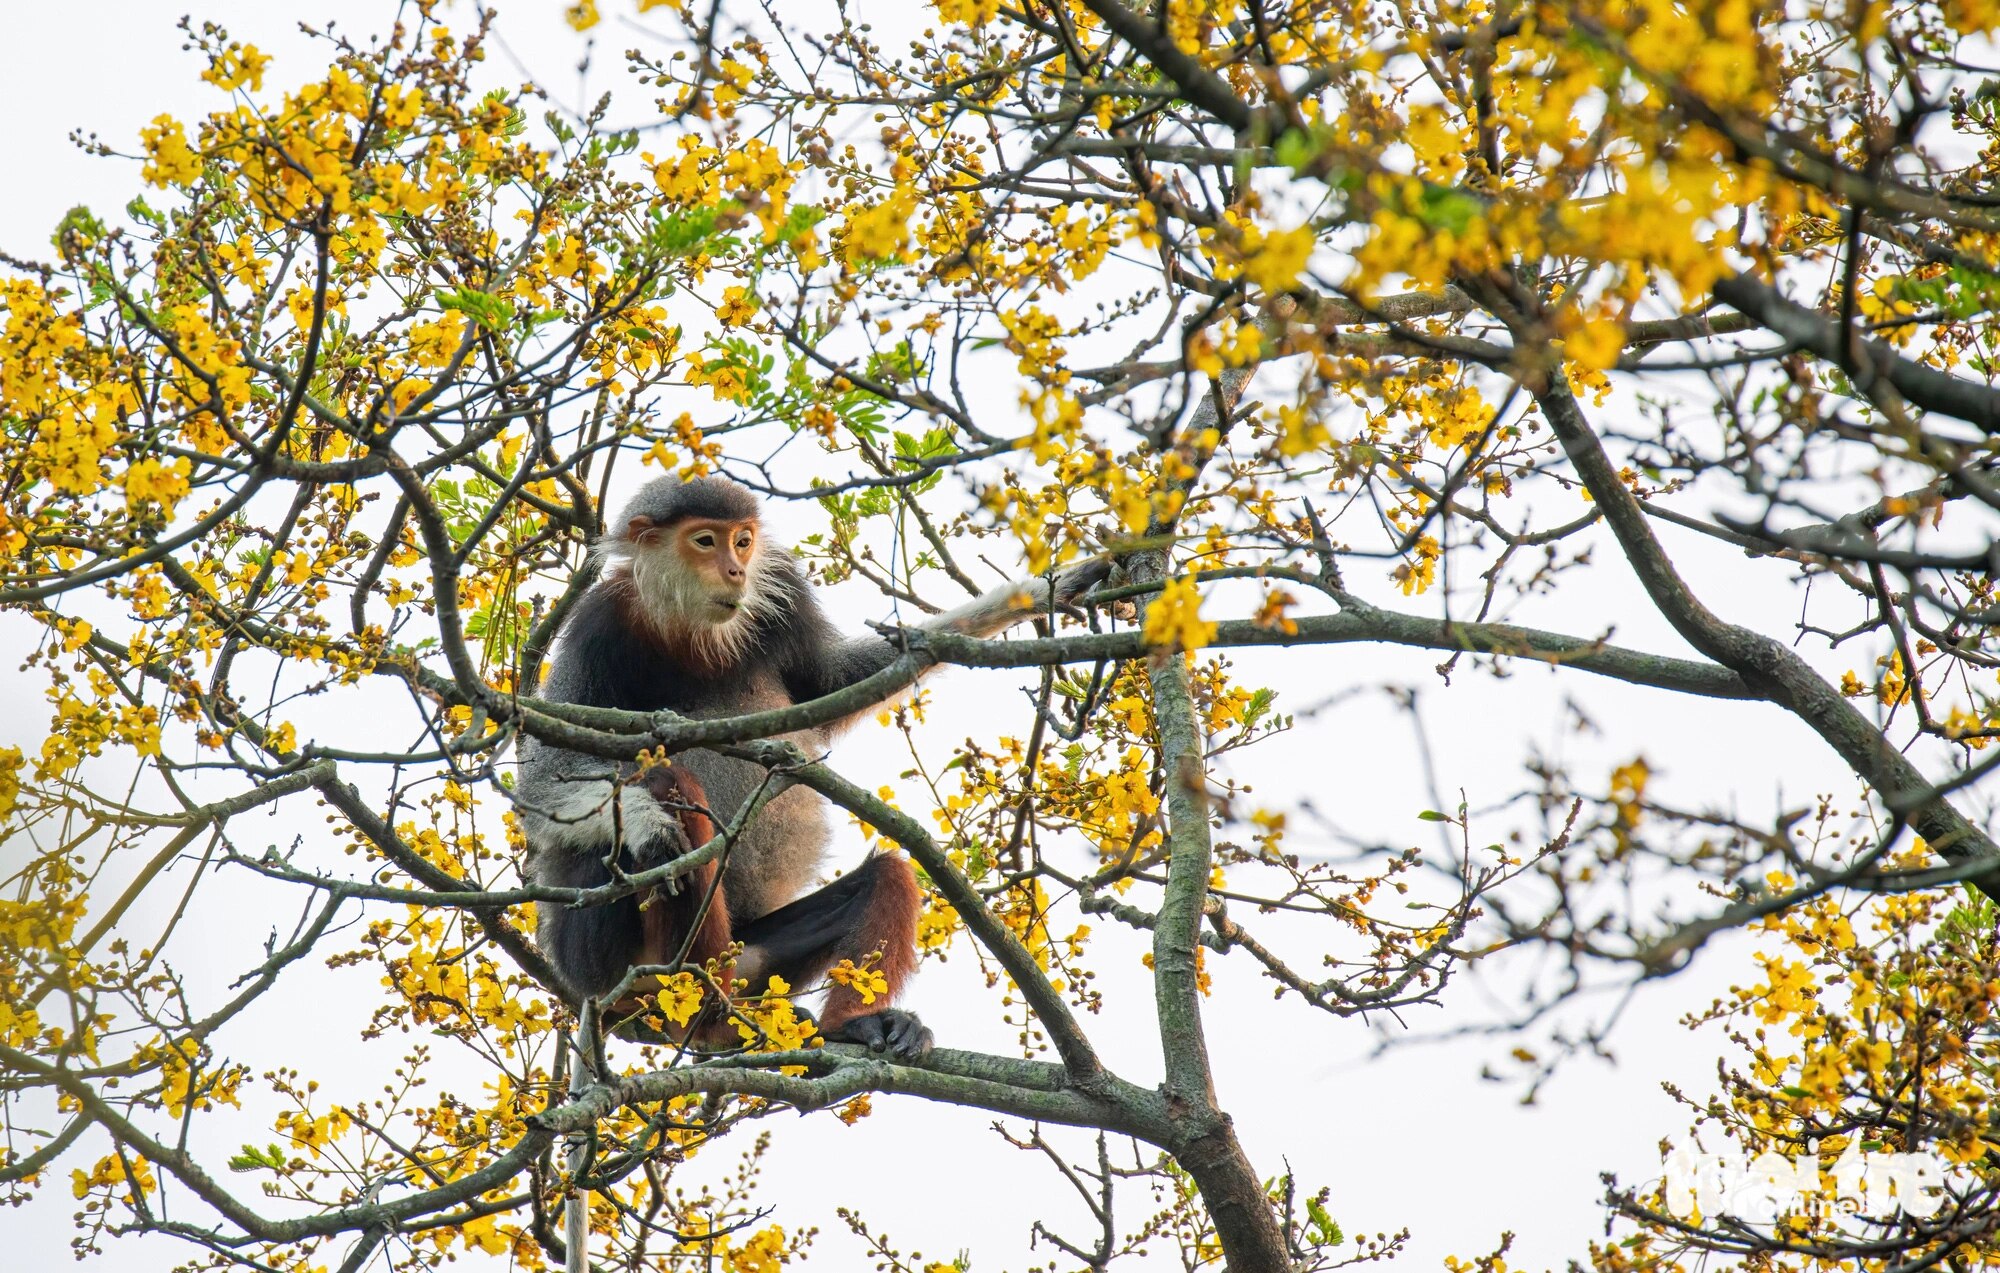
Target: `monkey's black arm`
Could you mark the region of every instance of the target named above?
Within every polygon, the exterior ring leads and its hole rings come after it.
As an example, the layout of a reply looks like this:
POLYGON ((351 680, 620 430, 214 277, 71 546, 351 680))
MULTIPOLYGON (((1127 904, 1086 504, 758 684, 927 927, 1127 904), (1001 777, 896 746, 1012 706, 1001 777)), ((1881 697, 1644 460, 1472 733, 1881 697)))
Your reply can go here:
MULTIPOLYGON (((642 871, 677 856, 690 847, 680 818, 633 778, 637 766, 581 753, 538 739, 523 739, 513 798, 529 848, 523 876, 534 884, 588 889, 612 882, 617 870, 642 871)), ((594 587, 568 619, 542 692, 553 701, 640 711, 655 705, 643 696, 664 678, 648 646, 633 635, 606 590, 594 587)), ((634 960, 642 939, 640 899, 630 896, 590 908, 538 904, 538 942, 573 997, 602 994, 617 984, 634 960)))
POLYGON ((884 636, 871 635, 842 638, 836 637, 821 648, 816 657, 802 659, 783 669, 783 680, 794 701, 804 702, 837 692, 866 679, 894 663, 903 651, 884 636))

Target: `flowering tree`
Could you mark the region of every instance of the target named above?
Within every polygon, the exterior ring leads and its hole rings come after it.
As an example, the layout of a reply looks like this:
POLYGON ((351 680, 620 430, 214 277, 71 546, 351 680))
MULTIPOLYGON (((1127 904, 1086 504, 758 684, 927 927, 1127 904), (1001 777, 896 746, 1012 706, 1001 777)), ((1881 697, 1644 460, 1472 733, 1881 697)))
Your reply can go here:
MULTIPOLYGON (((1762 1224, 1674 1212, 1658 1184, 1611 1187, 1627 1227, 1591 1256, 1602 1268, 1657 1267, 1703 1250, 1804 1266, 1962 1267, 2000 1255, 1991 1142, 1996 849, 1979 784, 1995 761, 1996 304, 2000 282, 1990 4, 1495 5, 939 0, 897 52, 850 15, 642 1, 662 31, 630 59, 658 125, 624 132, 485 84, 486 28, 453 32, 417 0, 379 41, 326 37, 327 69, 280 88, 264 54, 212 27, 189 27, 218 101, 207 118, 145 127, 141 192, 116 221, 77 208, 42 261, 8 257, 0 335, 0 602, 54 718, 0 758, 10 891, 0 905, 0 1177, 17 1202, 73 1187, 82 1252, 136 1233, 181 1238, 197 1263, 290 1269, 425 1265, 474 1250, 526 1266, 772 1269, 804 1249, 736 1178, 675 1183, 690 1155, 784 1109, 860 1118, 877 1092, 995 1111, 1089 1203, 1101 1232, 1038 1235, 1091 1269, 1167 1244, 1191 1267, 1326 1268, 1394 1250, 1346 1241, 1320 1194, 1246 1155, 1210 1069, 1204 1001, 1216 960, 1254 965, 1278 991, 1264 1011, 1354 1018, 1433 1002, 1466 962, 1537 947, 1574 975, 1520 1005, 1530 1019, 1600 967, 1638 981, 1682 968, 1718 932, 1764 929, 1768 978, 1713 1013, 1744 1054, 1700 1119, 1750 1153, 1884 1145, 1958 1163, 1943 1207, 1869 1222, 1803 1207, 1762 1224), (620 896, 523 886, 509 788, 523 735, 622 760, 726 748, 820 794, 922 870, 926 952, 971 951, 1022 1044, 1013 1056, 941 1048, 913 1065, 820 1041, 784 985, 736 1002, 742 1049, 704 1057, 618 1035, 560 998, 532 937, 534 908, 620 896), (1754 699, 1801 721, 1854 776, 1850 793, 1764 824, 1661 803, 1642 759, 1600 777, 1543 765, 1513 803, 1423 811, 1453 832, 1442 848, 1335 855, 1294 810, 1260 804, 1235 776, 1286 747, 1292 703, 1237 680, 1222 650, 1273 646, 1310 685, 1322 646, 1362 642, 1439 650, 1447 678, 1535 663, 1648 688, 1663 712, 1754 699), (1082 618, 1004 642, 899 628, 903 656, 862 686, 778 713, 708 721, 567 707, 535 697, 560 621, 591 582, 606 498, 648 471, 726 471, 813 521, 797 549, 820 582, 864 581, 908 610, 937 611, 996 555, 1043 573, 1090 554, 1116 563, 1082 618), (890 728, 912 728, 936 667, 1032 670, 1023 716, 917 760, 900 795, 774 738, 879 705, 890 728), (434 1036, 373 1073, 251 1073, 231 1047, 322 964, 376 999, 369 1037, 434 1036), (1137 1084, 1099 1056, 1095 967, 1144 947, 1163 1082, 1137 1084), (283 918, 258 962, 197 980, 183 971, 189 899, 229 883, 283 918), (1669 543, 1740 549, 1736 571, 1809 585, 1795 631, 1741 627, 1669 543), (1688 649, 1676 656, 1614 644, 1587 581, 1625 570, 1688 649), (426 1088, 432 1050, 457 1050, 484 1087, 426 1088), (297 810, 293 844, 249 847, 249 816, 297 810), (1576 598, 1569 632, 1505 622, 1549 597, 1576 598), (1096 1158, 1072 1163, 1042 1125, 1098 1131, 1096 1158), (1114 1189, 1149 1190, 1149 1217, 1115 1224, 1114 1189)), ((684 1021, 701 992, 688 976, 658 1006, 684 1021)), ((885 1268, 916 1263, 870 1235, 885 1268)))

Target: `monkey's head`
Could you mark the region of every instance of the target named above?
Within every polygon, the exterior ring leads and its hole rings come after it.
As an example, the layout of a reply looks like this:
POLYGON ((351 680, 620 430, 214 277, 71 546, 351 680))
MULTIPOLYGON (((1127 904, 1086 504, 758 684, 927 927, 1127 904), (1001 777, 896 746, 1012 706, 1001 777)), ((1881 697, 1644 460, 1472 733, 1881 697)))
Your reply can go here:
POLYGON ((708 631, 745 627, 760 598, 760 555, 764 549, 757 496, 741 485, 724 477, 706 477, 686 482, 671 476, 656 479, 642 488, 610 526, 602 549, 628 562, 637 604, 654 625, 666 633, 701 636, 708 631))

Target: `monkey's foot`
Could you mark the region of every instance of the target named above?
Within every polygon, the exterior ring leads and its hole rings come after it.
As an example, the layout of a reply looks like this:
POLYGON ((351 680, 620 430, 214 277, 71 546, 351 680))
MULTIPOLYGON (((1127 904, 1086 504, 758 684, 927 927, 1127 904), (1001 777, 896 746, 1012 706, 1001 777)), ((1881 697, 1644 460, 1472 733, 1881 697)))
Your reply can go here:
POLYGON ((870 1015, 852 1018, 824 1035, 829 1041, 857 1043, 877 1051, 885 1051, 898 1060, 919 1060, 933 1048, 934 1036, 915 1013, 897 1009, 887 1009, 870 1015))

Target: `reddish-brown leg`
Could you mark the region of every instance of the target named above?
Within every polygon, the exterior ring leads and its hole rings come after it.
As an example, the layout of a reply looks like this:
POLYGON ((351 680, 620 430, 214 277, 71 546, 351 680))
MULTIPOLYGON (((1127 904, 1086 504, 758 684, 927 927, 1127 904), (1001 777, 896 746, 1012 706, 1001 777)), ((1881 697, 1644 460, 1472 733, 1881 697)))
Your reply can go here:
POLYGON ((820 975, 844 958, 880 973, 888 983, 886 994, 877 994, 874 1004, 864 1003, 862 996, 848 986, 832 986, 819 1021, 823 1032, 831 1034, 854 1019, 882 1012, 896 1000, 917 964, 916 933, 923 896, 908 860, 898 855, 885 855, 872 860, 877 877, 857 928, 835 946, 816 973, 820 975))
POLYGON ((734 935, 745 945, 741 965, 756 984, 773 972, 797 988, 816 984, 842 959, 881 974, 888 987, 870 1003, 850 987, 833 985, 818 1024, 828 1040, 860 1043, 909 1060, 928 1052, 932 1036, 915 1015, 891 1006, 916 966, 915 934, 923 897, 908 861, 899 855, 876 855, 866 860, 852 872, 774 912, 740 926, 734 935))
MULTIPOLYGON (((642 948, 639 963, 662 966, 679 961, 695 969, 716 961, 714 973, 716 984, 727 989, 733 969, 724 958, 732 942, 727 902, 718 864, 711 861, 675 879, 674 888, 656 887, 642 900, 642 948)), ((678 814, 689 848, 699 848, 713 838, 716 828, 705 812, 706 796, 692 773, 678 766, 661 766, 648 771, 644 780, 648 791, 666 808, 678 814)), ((701 1037, 715 1032, 705 1026, 726 1022, 726 1005, 710 1002, 677 1037, 692 1031, 701 1037)))

